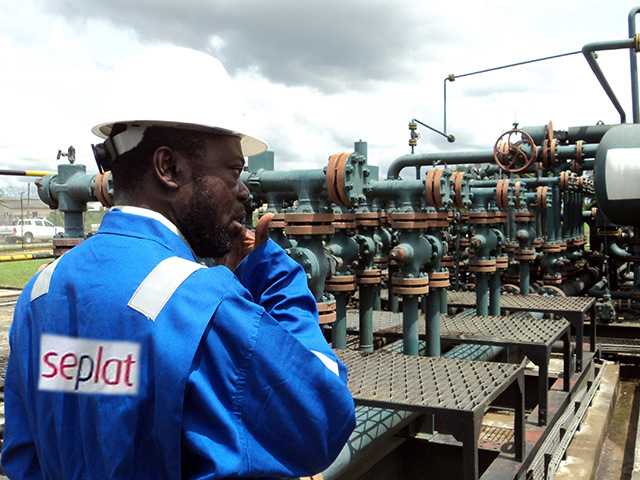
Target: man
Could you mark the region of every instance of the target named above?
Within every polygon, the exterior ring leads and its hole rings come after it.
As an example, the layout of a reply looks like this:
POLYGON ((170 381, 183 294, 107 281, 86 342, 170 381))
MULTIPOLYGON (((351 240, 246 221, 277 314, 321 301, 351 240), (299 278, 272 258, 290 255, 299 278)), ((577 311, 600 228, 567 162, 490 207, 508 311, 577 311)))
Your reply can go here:
POLYGON ((239 178, 247 152, 255 152, 256 140, 219 126, 130 121, 99 126, 109 136, 100 156, 103 168, 112 169, 116 206, 104 218, 97 234, 75 247, 31 280, 19 298, 10 335, 11 352, 5 387, 6 428, 1 464, 10 478, 154 479, 305 476, 322 471, 334 460, 354 427, 354 404, 346 386, 346 368, 337 360, 320 332, 315 301, 309 291, 303 269, 267 238, 268 218, 258 223, 253 246, 242 224, 248 191, 239 178), (202 267, 196 257, 226 257, 226 266, 202 267))

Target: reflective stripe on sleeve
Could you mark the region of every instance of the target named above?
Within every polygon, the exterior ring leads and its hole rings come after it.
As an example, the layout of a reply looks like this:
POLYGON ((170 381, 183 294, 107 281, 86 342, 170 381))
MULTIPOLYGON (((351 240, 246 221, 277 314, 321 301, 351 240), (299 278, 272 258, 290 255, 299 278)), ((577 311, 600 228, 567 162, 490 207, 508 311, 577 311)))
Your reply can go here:
POLYGON ((339 370, 337 362, 329 358, 329 357, 322 353, 314 350, 311 350, 322 362, 327 368, 338 376, 339 376, 339 370))
POLYGON ((57 264, 61 257, 60 257, 47 266, 39 275, 36 279, 33 287, 31 293, 31 301, 32 301, 47 293, 49 289, 51 278, 57 264))
POLYGON ((149 274, 140 285, 129 301, 128 306, 141 313, 151 320, 155 320, 165 305, 177 289, 191 274, 200 269, 205 267, 198 263, 177 257, 171 257, 159 263, 149 274))

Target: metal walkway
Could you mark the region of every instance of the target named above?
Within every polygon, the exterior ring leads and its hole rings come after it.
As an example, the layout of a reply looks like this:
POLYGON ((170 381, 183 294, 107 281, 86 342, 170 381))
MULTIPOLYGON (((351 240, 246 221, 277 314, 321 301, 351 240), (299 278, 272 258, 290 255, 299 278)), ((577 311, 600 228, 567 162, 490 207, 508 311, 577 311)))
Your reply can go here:
MULTIPOLYGON (((560 339, 564 342, 563 357, 563 390, 570 391, 571 359, 569 323, 565 320, 535 319, 527 319, 507 317, 485 316, 462 317, 440 316, 440 336, 441 340, 459 343, 494 345, 520 348, 524 353, 539 369, 538 380, 539 425, 545 425, 547 421, 549 377, 549 364, 553 343, 560 339)), ((375 311, 373 317, 373 330, 377 335, 397 337, 402 336, 402 313, 375 311)), ((359 321, 357 312, 347 312, 347 330, 351 333, 359 332, 359 321)), ((424 338, 426 325, 423 320, 419 325, 419 334, 424 338)))
MULTIPOLYGON (((583 361, 584 323, 588 311, 590 314, 591 328, 590 343, 591 351, 595 351, 596 341, 595 299, 587 297, 571 297, 501 294, 500 299, 501 314, 507 311, 531 311, 554 314, 564 317, 570 322, 576 333, 576 371, 582 371, 583 361)), ((448 298, 447 303, 449 307, 475 308, 477 299, 475 292, 447 291, 448 298)))
POLYGON ((434 415, 462 445, 464 479, 479 479, 478 448, 482 419, 487 408, 505 390, 512 388, 514 403, 514 448, 516 460, 522 462, 525 449, 524 366, 520 365, 401 355, 379 351, 367 354, 349 350, 335 350, 336 355, 348 366, 348 385, 356 404, 390 409, 412 411, 434 415))

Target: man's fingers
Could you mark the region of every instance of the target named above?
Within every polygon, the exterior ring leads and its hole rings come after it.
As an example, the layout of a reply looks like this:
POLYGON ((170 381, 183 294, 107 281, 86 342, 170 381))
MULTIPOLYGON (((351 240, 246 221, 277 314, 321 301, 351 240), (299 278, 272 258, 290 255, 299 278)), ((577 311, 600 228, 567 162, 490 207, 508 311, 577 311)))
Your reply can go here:
POLYGON ((269 236, 269 232, 268 230, 270 222, 275 214, 268 212, 261 217, 257 223, 255 231, 255 241, 254 248, 256 248, 264 243, 268 240, 269 236))

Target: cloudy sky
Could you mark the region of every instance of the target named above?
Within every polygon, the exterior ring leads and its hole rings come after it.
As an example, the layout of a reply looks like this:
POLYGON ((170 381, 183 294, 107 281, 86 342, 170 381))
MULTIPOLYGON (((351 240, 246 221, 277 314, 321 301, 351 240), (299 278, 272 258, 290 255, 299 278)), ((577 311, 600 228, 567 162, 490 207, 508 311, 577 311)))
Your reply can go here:
MULTIPOLYGON (((58 150, 73 145, 89 172, 96 171, 89 144, 99 140, 89 132, 103 105, 118 93, 108 89, 110 75, 122 62, 152 46, 169 44, 201 50, 219 58, 245 93, 248 110, 258 125, 256 132, 276 154, 276 169, 322 168, 331 154, 353 150, 353 142, 361 139, 369 142, 369 162, 380 167, 382 177, 393 159, 409 152, 407 124, 413 117, 442 130, 444 77, 579 50, 587 43, 628 38, 627 16, 638 0, 577 0, 522 2, 506 0, 463 0, 402 2, 398 0, 3 0, 0 16, 0 168, 56 170, 58 150)), ((550 119, 556 129, 582 125, 619 122, 619 117, 580 54, 567 57, 463 78, 447 84, 447 130, 458 139, 453 144, 423 128, 416 152, 488 150, 514 121, 522 126, 546 124, 550 119)), ((602 52, 598 59, 617 95, 631 118, 628 51, 602 52)), ((0 188, 14 187, 27 180, 0 176, 0 188)))

